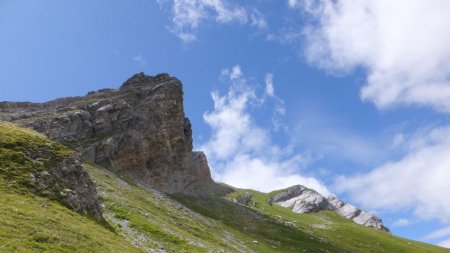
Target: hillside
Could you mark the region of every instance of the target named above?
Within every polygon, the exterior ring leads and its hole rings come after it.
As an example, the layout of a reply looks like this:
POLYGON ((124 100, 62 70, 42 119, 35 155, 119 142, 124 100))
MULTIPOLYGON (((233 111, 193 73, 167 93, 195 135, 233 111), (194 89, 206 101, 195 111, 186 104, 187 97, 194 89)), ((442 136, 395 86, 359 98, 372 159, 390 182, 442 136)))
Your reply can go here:
MULTIPOLYGON (((329 211, 310 214, 296 214, 285 208, 268 204, 267 200, 277 192, 266 194, 255 191, 238 189, 226 196, 209 195, 199 196, 177 194, 172 196, 136 184, 128 177, 118 175, 97 165, 87 164, 84 167, 96 184, 106 223, 99 222, 70 210, 56 199, 40 196, 20 180, 12 179, 5 169, 18 166, 9 166, 8 162, 24 160, 31 150, 24 149, 13 159, 4 155, 14 149, 11 145, 6 145, 6 139, 11 140, 29 141, 28 148, 44 143, 58 147, 70 154, 70 150, 34 132, 5 123, 0 123, 1 169, 0 186, 1 191, 0 226, 0 251, 5 252, 49 251, 72 252, 275 252, 354 252, 449 252, 449 250, 396 237, 384 232, 358 225, 329 211), (254 203, 248 206, 238 204, 226 199, 252 194, 254 203)), ((31 168, 23 167, 16 171, 26 175, 31 168)))
POLYGON ((45 137, 35 132, 18 127, 8 123, 0 122, 0 248, 0 252, 42 252, 46 251, 57 252, 140 252, 111 230, 107 224, 100 223, 91 218, 82 215, 67 207, 58 192, 53 191, 53 185, 41 190, 34 187, 29 177, 30 174, 41 172, 50 173, 50 163, 43 161, 45 157, 53 159, 64 159, 74 153, 58 143, 49 140, 45 137))

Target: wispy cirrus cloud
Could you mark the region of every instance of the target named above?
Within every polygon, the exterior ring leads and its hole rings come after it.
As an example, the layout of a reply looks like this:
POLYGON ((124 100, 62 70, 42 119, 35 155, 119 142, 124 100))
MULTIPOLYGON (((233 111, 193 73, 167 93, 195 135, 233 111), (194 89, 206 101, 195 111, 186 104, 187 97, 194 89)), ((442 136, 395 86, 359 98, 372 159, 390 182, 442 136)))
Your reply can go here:
MULTIPOLYGON (((270 129, 259 125, 252 114, 252 109, 261 108, 262 103, 267 103, 268 99, 258 95, 255 87, 248 83, 240 67, 237 65, 230 69, 225 69, 222 73, 224 79, 228 80, 229 90, 223 95, 216 91, 211 94, 214 102, 214 110, 204 114, 204 120, 212 128, 212 133, 209 139, 198 148, 204 150, 208 157, 214 179, 241 188, 250 188, 263 191, 270 191, 287 187, 297 184, 301 184, 314 189, 326 195, 330 194, 327 188, 315 178, 303 176, 300 173, 312 159, 308 155, 295 153, 291 146, 281 147, 272 141, 270 129)), ((272 84, 268 92, 274 96, 273 75, 269 74, 266 77, 266 83, 272 84)))
POLYGON ((298 6, 300 4, 300 0, 288 0, 288 5, 290 8, 294 8, 298 6))
POLYGON ((197 40, 197 30, 206 23, 211 22, 215 22, 219 24, 227 24, 234 23, 244 25, 244 24, 261 29, 265 29, 267 26, 267 21, 263 14, 254 8, 248 7, 225 0, 161 0, 157 2, 161 5, 159 6, 171 5, 172 24, 169 28, 169 30, 184 42, 187 43, 197 40))
POLYGON ((450 239, 449 239, 442 241, 437 244, 438 245, 442 247, 449 248, 450 248, 450 239))
POLYGON ((146 59, 142 54, 137 54, 139 55, 136 55, 130 58, 135 62, 138 63, 141 67, 144 66, 146 66, 148 63, 146 59))
POLYGON ((440 229, 435 231, 431 233, 425 237, 424 236, 423 240, 427 240, 440 239, 440 238, 450 236, 450 226, 440 229))
POLYGON ((393 222, 392 227, 403 227, 407 226, 411 224, 411 221, 405 218, 401 218, 393 222))
POLYGON ((441 246, 442 247, 450 248, 450 239, 444 239, 443 241, 443 238, 448 238, 450 235, 450 227, 447 226, 447 227, 442 228, 431 233, 423 238, 422 239, 422 240, 427 241, 432 241, 438 239, 442 241, 438 241, 437 245, 441 246))

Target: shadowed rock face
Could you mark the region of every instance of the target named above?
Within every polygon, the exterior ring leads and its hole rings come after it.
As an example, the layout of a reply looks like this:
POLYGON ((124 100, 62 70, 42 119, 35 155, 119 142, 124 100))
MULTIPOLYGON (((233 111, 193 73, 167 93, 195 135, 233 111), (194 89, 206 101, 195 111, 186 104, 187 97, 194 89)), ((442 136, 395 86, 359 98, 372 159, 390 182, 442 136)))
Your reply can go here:
POLYGON ((301 185, 296 185, 291 187, 290 187, 269 199, 269 203, 278 205, 292 209, 293 212, 298 213, 306 213, 317 212, 323 210, 330 210, 335 211, 342 216, 353 221, 358 224, 389 232, 389 229, 384 226, 381 219, 370 213, 364 211, 348 203, 347 204, 340 200, 333 197, 327 197, 327 198, 313 190, 307 188, 301 185))
POLYGON ((33 129, 46 135, 79 151, 83 159, 102 165, 120 174, 130 177, 139 183, 158 189, 167 193, 175 193, 179 192, 197 194, 216 187, 211 178, 209 169, 205 155, 201 152, 192 152, 192 135, 191 124, 184 114, 182 85, 180 81, 166 74, 162 74, 155 76, 148 76, 141 73, 135 75, 128 80, 118 89, 105 89, 89 93, 83 97, 76 97, 64 98, 44 103, 18 103, 6 102, 0 103, 0 120, 9 121, 33 129))

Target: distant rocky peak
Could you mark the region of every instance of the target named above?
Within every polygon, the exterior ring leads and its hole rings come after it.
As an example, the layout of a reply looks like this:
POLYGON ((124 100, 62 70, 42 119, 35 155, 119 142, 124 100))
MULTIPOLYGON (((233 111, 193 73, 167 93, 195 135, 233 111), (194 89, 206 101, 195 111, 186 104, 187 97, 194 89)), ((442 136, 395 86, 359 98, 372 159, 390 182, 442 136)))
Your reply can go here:
POLYGON ((306 213, 316 212, 324 210, 329 210, 337 212, 340 215, 355 222, 355 223, 366 226, 389 232, 388 228, 384 226, 382 220, 374 215, 352 205, 344 202, 332 196, 325 197, 317 192, 301 185, 296 185, 283 190, 272 197, 267 201, 271 204, 274 204, 291 209, 293 212, 301 214, 306 213))

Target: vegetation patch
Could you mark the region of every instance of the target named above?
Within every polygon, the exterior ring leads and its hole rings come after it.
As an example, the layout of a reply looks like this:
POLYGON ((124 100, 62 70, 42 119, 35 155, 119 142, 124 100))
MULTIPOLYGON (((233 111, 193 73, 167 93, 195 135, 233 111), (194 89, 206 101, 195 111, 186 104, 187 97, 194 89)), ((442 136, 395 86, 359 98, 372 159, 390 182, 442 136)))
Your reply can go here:
POLYGON ((34 187, 31 178, 38 173, 41 173, 48 170, 48 168, 72 155, 76 155, 75 152, 56 142, 50 140, 44 136, 34 131, 16 126, 10 123, 0 122, 0 176, 11 183, 11 184, 20 188, 24 186, 29 187, 34 187))
MULTIPOLYGON (((115 219, 126 221, 128 226, 139 233, 133 238, 127 238, 132 241, 141 234, 147 237, 142 241, 147 241, 147 246, 155 250, 163 249, 169 252, 249 252, 248 248, 241 239, 244 235, 226 226, 222 222, 213 220, 203 216, 187 208, 176 201, 172 200, 169 196, 133 183, 128 183, 129 177, 125 180, 110 171, 88 163, 85 168, 97 183, 99 192, 104 206, 105 218, 111 222, 115 219), (112 217, 108 218, 109 213, 112 217)), ((126 227, 115 221, 117 230, 124 236, 126 227)))
POLYGON ((0 203, 2 203, 0 207, 0 252, 144 252, 139 249, 134 247, 118 235, 100 225, 95 221, 70 210, 58 203, 26 191, 18 193, 16 189, 12 189, 9 184, 5 179, 0 177, 0 203))

